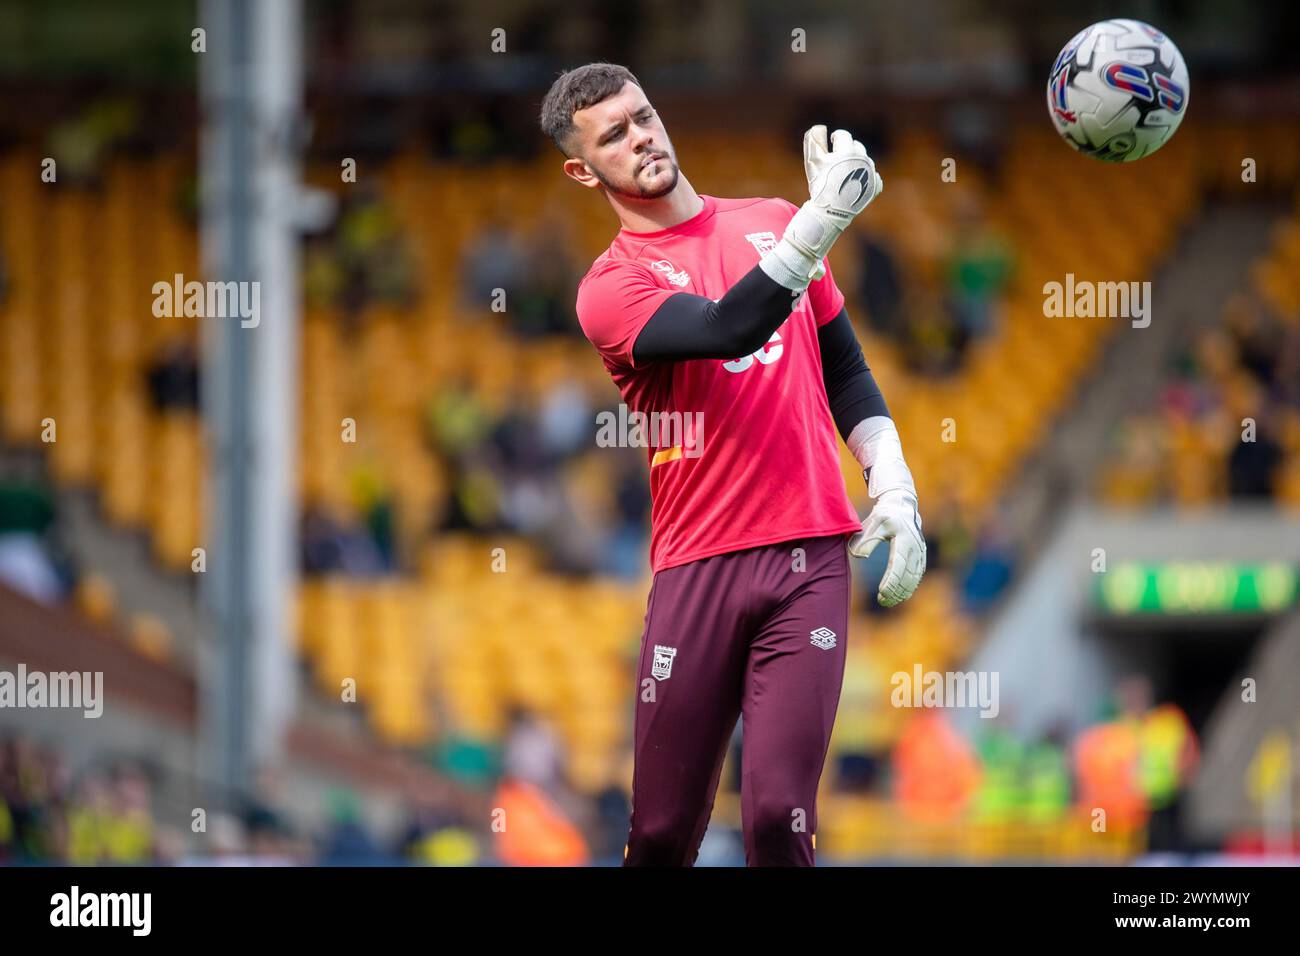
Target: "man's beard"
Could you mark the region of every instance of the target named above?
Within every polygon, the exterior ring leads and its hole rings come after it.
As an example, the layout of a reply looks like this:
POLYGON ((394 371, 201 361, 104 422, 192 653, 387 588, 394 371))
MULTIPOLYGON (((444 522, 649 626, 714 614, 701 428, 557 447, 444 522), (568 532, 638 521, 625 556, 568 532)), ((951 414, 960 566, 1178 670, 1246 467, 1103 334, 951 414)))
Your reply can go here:
POLYGON ((680 173, 679 167, 670 156, 665 155, 663 160, 671 164, 671 177, 667 184, 661 188, 648 189, 640 184, 639 176, 633 180, 636 189, 628 189, 614 183, 593 165, 591 170, 610 193, 630 199, 651 200, 659 198, 671 192, 677 185, 680 173))

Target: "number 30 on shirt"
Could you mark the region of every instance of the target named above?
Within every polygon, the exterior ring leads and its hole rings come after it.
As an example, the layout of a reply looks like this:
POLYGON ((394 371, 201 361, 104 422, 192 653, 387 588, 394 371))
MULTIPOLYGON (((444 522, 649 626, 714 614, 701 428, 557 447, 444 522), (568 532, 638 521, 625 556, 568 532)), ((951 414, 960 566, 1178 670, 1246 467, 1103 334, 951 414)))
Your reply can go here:
POLYGON ((779 333, 774 331, 771 337, 765 345, 752 353, 736 359, 724 362, 722 367, 732 373, 742 373, 752 366, 755 360, 764 365, 769 365, 778 360, 783 352, 783 347, 779 333))

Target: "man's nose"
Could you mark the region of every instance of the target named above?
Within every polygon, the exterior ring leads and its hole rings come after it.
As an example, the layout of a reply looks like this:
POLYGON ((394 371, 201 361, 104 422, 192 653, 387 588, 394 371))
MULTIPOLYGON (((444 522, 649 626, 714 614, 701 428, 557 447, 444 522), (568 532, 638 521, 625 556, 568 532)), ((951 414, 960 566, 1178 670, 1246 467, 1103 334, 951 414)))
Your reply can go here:
POLYGON ((632 140, 634 148, 639 152, 653 152, 654 150, 646 149, 653 143, 653 133, 647 129, 638 129, 632 140))

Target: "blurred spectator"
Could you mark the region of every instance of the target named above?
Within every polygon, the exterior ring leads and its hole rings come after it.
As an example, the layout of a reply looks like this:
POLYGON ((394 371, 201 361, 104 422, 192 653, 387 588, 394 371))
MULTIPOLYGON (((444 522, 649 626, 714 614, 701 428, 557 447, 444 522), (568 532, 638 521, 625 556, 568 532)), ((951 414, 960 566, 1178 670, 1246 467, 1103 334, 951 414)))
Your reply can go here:
POLYGON ((582 576, 604 570, 601 564, 604 544, 609 535, 609 528, 603 521, 604 509, 584 507, 582 488, 576 481, 572 472, 565 472, 563 483, 556 486, 556 490, 542 495, 539 488, 533 486, 536 512, 546 514, 545 524, 541 526, 540 539, 546 552, 546 570, 557 573, 582 576))
POLYGON ((500 810, 500 819, 509 823, 494 832, 497 856, 502 863, 509 866, 584 866, 590 862, 590 853, 583 835, 573 823, 545 793, 530 783, 507 777, 501 782, 493 797, 494 806, 500 810))
POLYGON ((370 576, 382 573, 387 567, 385 556, 373 538, 363 530, 344 526, 324 507, 317 505, 304 506, 300 527, 301 570, 307 575, 339 573, 357 576, 370 576))
POLYGON ((417 794, 400 842, 402 855, 415 863, 440 866, 473 866, 480 861, 481 853, 473 827, 467 826, 464 816, 452 795, 449 784, 441 783, 432 789, 417 794))
POLYGON ((1058 729, 1050 732, 1045 738, 1030 745, 1024 756, 1025 816, 1030 822, 1045 823, 1060 819, 1068 812, 1071 796, 1071 782, 1067 758, 1064 732, 1058 729))
POLYGON ((622 854, 627 842, 631 809, 629 800, 622 787, 611 782, 595 796, 596 816, 594 828, 593 851, 599 857, 611 860, 617 864, 622 863, 622 854))
POLYGON ((347 279, 344 303, 356 312, 372 301, 389 302, 409 306, 413 291, 413 277, 404 237, 400 231, 396 216, 390 205, 374 190, 363 188, 349 194, 338 223, 337 249, 342 261, 347 279))
POLYGON ((361 823, 359 802, 355 794, 347 790, 336 788, 330 792, 327 798, 330 822, 321 840, 321 850, 319 862, 323 865, 361 866, 370 865, 381 865, 392 862, 372 838, 361 823))
POLYGON ((564 757, 560 741, 548 725, 523 709, 515 709, 511 714, 505 738, 503 769, 505 776, 534 785, 553 796, 564 792, 564 757))
MULTIPOLYGON (((192 835, 186 808, 183 826, 160 826, 154 808, 158 784, 152 775, 134 762, 92 763, 73 774, 57 752, 21 736, 0 736, 0 864, 134 865, 139 864, 278 864, 385 865, 399 862, 399 855, 386 849, 362 823, 359 800, 353 792, 338 788, 327 793, 329 824, 315 841, 296 835, 284 816, 270 805, 278 790, 278 776, 259 773, 259 798, 243 805, 236 815, 214 810, 207 818, 207 831, 192 835)), ((471 814, 449 786, 432 795, 420 795, 411 806, 413 826, 402 843, 401 857, 444 865, 467 865, 478 861, 478 828, 466 823, 488 816, 476 803, 471 814)))
POLYGON ((1194 731, 1181 708, 1171 702, 1152 708, 1152 686, 1146 677, 1134 674, 1119 682, 1114 691, 1115 719, 1084 730, 1075 741, 1074 757, 1079 787, 1079 803, 1082 808, 1105 808, 1109 823, 1132 827, 1150 823, 1150 845, 1153 850, 1177 850, 1185 839, 1181 826, 1182 794, 1199 761, 1199 748, 1194 731))
POLYGON ((395 504, 392 491, 384 479, 382 472, 371 462, 361 462, 354 467, 350 476, 350 488, 353 506, 361 517, 362 526, 378 560, 378 573, 391 572, 396 566, 396 549, 394 519, 395 504))
POLYGON ((965 567, 973 551, 973 538, 966 525, 963 510, 959 508, 951 494, 936 495, 934 504, 927 503, 924 525, 927 554, 927 569, 952 569, 965 567))
POLYGON ((527 255, 519 238, 513 218, 495 212, 485 221, 463 254, 460 266, 460 283, 462 303, 471 315, 476 311, 490 308, 497 288, 506 290, 508 298, 511 290, 519 288, 526 280, 528 269, 527 255))
POLYGON ((248 854, 258 860, 273 864, 306 863, 310 861, 309 847, 305 839, 298 835, 284 813, 276 808, 284 804, 284 776, 279 768, 261 767, 257 773, 254 793, 246 798, 239 817, 247 843, 248 854))
POLYGON ((565 758, 561 742, 549 724, 521 708, 511 711, 503 755, 502 778, 494 798, 494 806, 499 807, 509 824, 497 832, 498 855, 506 865, 585 865, 590 859, 588 847, 574 820, 591 812, 590 803, 570 790, 565 769, 565 758))
POLYGON ((460 284, 462 304, 472 314, 493 307, 498 289, 504 292, 505 319, 515 334, 527 340, 557 334, 580 335, 573 311, 579 272, 569 252, 573 241, 571 229, 563 209, 547 208, 526 235, 521 235, 515 219, 497 213, 491 214, 464 253, 460 265, 460 284))
POLYGON ((1241 365, 1255 379, 1262 382, 1271 382, 1275 377, 1285 337, 1282 327, 1270 320, 1262 303, 1251 295, 1238 293, 1225 304, 1223 325, 1235 344, 1237 357, 1241 365))
POLYGON ((447 498, 442 509, 441 531, 468 530, 486 534, 495 532, 504 527, 502 516, 502 488, 486 460, 486 456, 480 453, 466 457, 465 461, 453 463, 449 469, 447 484, 447 498))
MULTIPOLYGON (((867 794, 873 792, 881 782, 888 768, 888 753, 873 733, 873 715, 880 711, 879 693, 882 686, 888 686, 884 676, 876 671, 869 656, 861 667, 856 664, 845 668, 832 745, 835 756, 835 787, 840 793, 867 794)), ((850 655, 855 653, 851 646, 850 655)))
POLYGON ((20 737, 0 740, 0 861, 21 863, 53 859, 59 856, 58 835, 54 822, 56 801, 45 785, 50 762, 28 741, 20 737))
POLYGON ((867 312, 867 321, 874 330, 895 340, 902 340, 905 317, 900 313, 903 286, 894 255, 886 240, 866 232, 858 243, 859 257, 860 293, 867 312))
POLYGON ((541 220, 530 233, 527 248, 527 271, 523 288, 514 293, 506 314, 514 333, 528 339, 557 334, 580 334, 574 313, 574 304, 579 274, 568 252, 567 230, 562 219, 541 220))
POLYGON ((199 379, 198 358, 193 344, 187 339, 179 339, 171 342, 148 366, 147 377, 149 392, 154 409, 159 411, 178 410, 197 412, 199 405, 199 379))
POLYGON ((964 608, 972 613, 980 613, 990 608, 1010 583, 1014 569, 1015 551, 1014 543, 1007 534, 1005 522, 995 519, 986 522, 980 531, 973 554, 962 579, 962 598, 964 608))
POLYGON ((584 388, 576 382, 560 380, 553 385, 543 394, 538 426, 543 447, 549 457, 556 460, 576 454, 590 446, 594 413, 584 388))
POLYGON ((647 464, 639 449, 621 449, 613 465, 614 473, 612 477, 615 507, 614 529, 607 542, 603 567, 609 573, 628 580, 635 580, 641 576, 647 566, 647 540, 651 501, 646 473, 647 464))
POLYGON ((430 755, 430 763, 451 781, 476 791, 481 791, 489 787, 500 770, 499 742, 465 735, 452 731, 445 735, 433 745, 430 755))
MULTIPOLYGON (((973 165, 985 178, 994 179, 999 174, 1008 139, 1003 135, 1006 125, 1006 118, 996 114, 984 99, 956 103, 946 110, 943 121, 951 155, 963 156, 963 163, 973 165)), ((1011 58, 1005 57, 995 61, 990 57, 986 65, 997 62, 1003 70, 1016 71, 1020 65, 1011 58)))
POLYGON ((518 111, 510 109, 507 101, 498 96, 488 95, 458 102, 458 113, 451 121, 445 139, 445 156, 462 162, 479 163, 501 158, 525 159, 534 154, 536 137, 531 128, 522 128, 518 111))
POLYGON ((973 818, 981 822, 1004 823, 1019 818, 1023 810, 1022 771, 1024 752, 1022 745, 1014 736, 1002 728, 992 727, 977 736, 976 747, 981 766, 980 783, 972 804, 973 818))
POLYGON ((933 711, 923 711, 909 718, 893 751, 894 791, 902 812, 915 821, 937 823, 957 819, 967 808, 974 796, 979 783, 980 765, 969 744, 953 730, 943 715, 933 711))
POLYGON ((488 410, 479 399, 467 378, 459 377, 440 390, 429 400, 426 410, 426 419, 430 441, 436 451, 453 459, 459 459, 478 448, 492 430, 492 420, 488 410))
POLYGON ((346 193, 335 226, 324 234, 311 237, 306 245, 304 290, 309 307, 341 309, 349 330, 354 330, 357 319, 366 308, 375 304, 411 305, 415 291, 414 272, 405 237, 390 205, 372 185, 355 185, 346 193))
POLYGON ((0 480, 0 582, 38 602, 51 605, 62 599, 68 591, 70 582, 60 573, 49 538, 55 521, 55 511, 53 497, 43 486, 23 480, 0 480))
POLYGON ((550 454, 542 438, 542 432, 535 405, 523 389, 517 387, 507 397, 504 411, 492 430, 491 443, 507 479, 518 479, 549 471, 556 462, 556 457, 550 454))
POLYGON ((993 329, 996 313, 1011 272, 1012 264, 1010 247, 987 223, 978 200, 972 194, 962 193, 955 213, 953 240, 946 260, 947 283, 946 306, 961 332, 960 341, 965 342, 985 336, 993 329))
POLYGON ((1228 494, 1235 499, 1271 499, 1275 494, 1277 474, 1284 459, 1283 447, 1273 438, 1270 419, 1262 415, 1256 420, 1256 430, 1253 441, 1239 441, 1234 444, 1228 460, 1228 494))
POLYGON ((90 767, 74 785, 60 756, 21 737, 0 740, 0 862, 28 863, 113 864, 149 863, 155 859, 154 826, 151 807, 152 782, 137 768, 124 764, 106 771, 90 767))
POLYGON ((1223 325, 1206 328, 1177 356, 1165 378, 1156 411, 1138 412, 1114 431, 1109 463, 1101 475, 1101 491, 1111 502, 1142 503, 1165 500, 1193 504, 1226 497, 1237 499, 1293 499, 1300 489, 1285 476, 1297 474, 1294 436, 1300 423, 1300 327, 1285 320, 1252 293, 1240 293, 1226 303, 1223 325))
POLYGON ((68 860, 75 864, 113 863, 122 864, 150 862, 153 850, 153 824, 150 811, 150 787, 147 779, 135 769, 123 766, 107 776, 92 773, 83 779, 77 799, 68 811, 68 860))
POLYGON ((902 344, 904 356, 910 368, 919 374, 937 377, 950 376, 960 368, 970 341, 971 326, 958 321, 955 313, 947 308, 938 294, 928 287, 910 287, 905 298, 904 309, 907 316, 906 337, 902 344))
POLYGON ((52 126, 48 135, 47 154, 58 158, 58 184, 81 188, 98 187, 102 181, 104 165, 112 148, 133 133, 139 124, 139 107, 129 99, 101 99, 96 100, 75 116, 52 126))
POLYGON ((1182 826, 1183 796, 1185 789, 1199 762, 1199 743, 1184 710, 1175 703, 1169 702, 1154 707, 1150 681, 1138 675, 1122 682, 1117 691, 1123 707, 1121 719, 1135 724, 1138 735, 1138 757, 1137 780, 1151 813, 1149 841, 1152 851, 1181 849, 1185 839, 1182 826))

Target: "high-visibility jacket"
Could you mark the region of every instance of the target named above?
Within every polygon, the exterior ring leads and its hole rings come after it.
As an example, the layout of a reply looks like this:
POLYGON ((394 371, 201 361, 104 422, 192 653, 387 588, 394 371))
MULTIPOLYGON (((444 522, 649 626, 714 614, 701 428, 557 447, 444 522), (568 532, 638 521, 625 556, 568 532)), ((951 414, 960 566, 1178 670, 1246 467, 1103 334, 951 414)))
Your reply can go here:
POLYGON ((1022 800, 1021 778, 1023 747, 1016 739, 1004 733, 985 734, 979 741, 977 748, 981 763, 982 777, 974 802, 974 818, 982 822, 1010 822, 1019 816, 1022 800))
POLYGON ((1029 748, 1024 761, 1024 809, 1026 818, 1031 822, 1040 823, 1052 822, 1060 819, 1069 806, 1071 787, 1066 759, 1059 747, 1047 742, 1041 742, 1029 748))
POLYGON ((1076 738, 1074 754, 1079 789, 1078 802, 1079 808, 1089 813, 1099 808, 1104 810, 1108 821, 1138 825, 1144 823, 1147 816, 1146 796, 1138 785, 1137 770, 1140 739, 1136 723, 1130 720, 1121 720, 1089 727, 1076 738))
POLYGON ((1195 733, 1181 708, 1171 702, 1148 711, 1141 719, 1139 727, 1139 751, 1138 784, 1152 809, 1159 809, 1170 804, 1194 767, 1198 754, 1195 733))
POLYGON ((493 805, 503 811, 494 817, 494 833, 500 858, 504 864, 514 866, 582 866, 590 863, 590 854, 582 835, 543 791, 528 782, 507 779, 498 787, 493 805))
POLYGON ((955 819, 965 810, 979 785, 981 772, 979 764, 966 741, 954 731, 940 715, 927 712, 911 719, 901 735, 893 753, 896 795, 904 813, 915 820, 938 823, 955 819))

